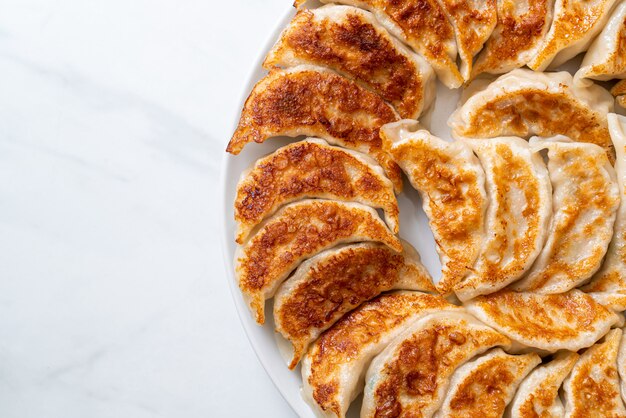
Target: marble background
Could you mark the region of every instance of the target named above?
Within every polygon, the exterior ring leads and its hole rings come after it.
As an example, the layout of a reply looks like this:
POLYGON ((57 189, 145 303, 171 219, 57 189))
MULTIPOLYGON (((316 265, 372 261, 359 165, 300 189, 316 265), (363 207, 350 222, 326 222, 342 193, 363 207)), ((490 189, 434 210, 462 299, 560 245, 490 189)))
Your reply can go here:
POLYGON ((217 181, 223 151, 237 114, 244 81, 266 38, 290 4, 290 0, 184 0, 0 0, 0 418, 209 417, 293 416, 256 359, 239 323, 225 279, 219 240, 217 181))

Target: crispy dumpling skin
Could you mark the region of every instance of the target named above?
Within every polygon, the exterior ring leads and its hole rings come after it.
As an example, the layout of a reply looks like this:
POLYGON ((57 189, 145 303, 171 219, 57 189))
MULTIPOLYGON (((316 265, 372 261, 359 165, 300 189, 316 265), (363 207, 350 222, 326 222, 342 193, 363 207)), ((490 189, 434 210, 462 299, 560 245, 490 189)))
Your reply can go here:
POLYGON ((531 266, 543 247, 552 210, 552 195, 550 182, 547 170, 540 154, 530 149, 529 144, 520 138, 504 137, 487 140, 465 140, 477 155, 485 172, 487 196, 489 201, 486 217, 485 229, 488 234, 482 245, 480 253, 469 275, 460 283, 455 286, 455 292, 460 300, 465 301, 479 295, 493 293, 519 279, 531 266))
POLYGON ((434 98, 435 76, 432 67, 420 56, 410 50, 386 31, 374 18, 370 12, 348 6, 329 5, 315 9, 303 9, 298 12, 265 59, 264 66, 268 70, 275 66, 290 67, 302 64, 309 64, 327 67, 347 77, 355 80, 376 93, 395 107, 401 117, 417 119, 425 109, 429 107, 434 98))
POLYGON ((534 135, 545 137, 564 135, 576 141, 593 143, 606 149, 612 159, 613 153, 606 117, 613 108, 613 99, 605 89, 590 82, 579 85, 574 84, 572 76, 568 72, 548 73, 540 73, 522 69, 516 69, 486 85, 476 81, 464 92, 465 102, 453 113, 448 122, 454 138, 489 138, 512 135, 527 138, 534 135))
POLYGON ((564 136, 545 139, 535 138, 531 139, 531 148, 538 150, 548 149, 548 168, 553 190, 553 214, 547 240, 541 253, 528 273, 523 279, 513 284, 512 288, 519 291, 535 291, 541 293, 563 293, 589 280, 600 267, 613 235, 613 228, 617 209, 620 203, 620 193, 614 169, 602 148, 593 144, 573 142, 564 136))
POLYGON ((508 347, 510 343, 509 339, 464 312, 442 312, 429 315, 414 323, 373 360, 367 372, 363 403, 361 413, 361 418, 387 416, 410 416, 431 417, 439 409, 449 384, 450 378, 455 370, 467 361, 493 347, 500 346, 508 347))
POLYGON ((623 108, 626 108, 626 80, 622 80, 616 84, 611 90, 611 93, 615 98, 616 103, 623 108))
POLYGON ((422 204, 434 236, 442 266, 442 276, 437 286, 441 293, 447 294, 454 290, 456 286, 470 271, 480 251, 485 235, 484 227, 486 210, 488 202, 485 187, 485 175, 478 159, 467 144, 460 141, 448 142, 431 135, 428 131, 421 129, 417 122, 405 120, 383 126, 381 130, 385 149, 406 174, 414 188, 418 190, 422 199, 422 204))
POLYGON ((346 315, 325 332, 311 346, 302 361, 303 396, 319 416, 344 418, 350 404, 363 389, 365 372, 372 359, 382 351, 395 338, 411 324, 430 313, 445 311, 463 312, 463 309, 448 302, 440 296, 416 292, 403 291, 386 294, 363 304, 357 309, 346 315))
POLYGON ((502 349, 496 348, 458 368, 453 375, 450 382, 450 388, 447 393, 441 408, 433 417, 438 418, 463 418, 467 417, 498 418, 502 417, 518 386, 531 370, 541 362, 541 358, 535 353, 520 355, 513 355, 505 353, 502 349))
POLYGON ((274 298, 274 317, 276 328, 293 346, 293 357, 289 366, 293 369, 304 354, 308 345, 324 331, 329 328, 345 314, 383 292, 395 289, 436 292, 431 277, 420 261, 419 253, 409 244, 403 241, 404 253, 397 253, 384 245, 375 243, 361 243, 328 250, 304 262, 286 282, 281 285, 274 298))
POLYGON ((497 0, 498 22, 491 36, 477 58, 472 77, 473 78, 481 73, 502 74, 523 66, 534 57, 546 34, 551 26, 554 0, 497 0))
POLYGON ((549 67, 554 68, 564 63, 587 49, 606 24, 616 0, 556 0, 552 24, 537 53, 527 65, 535 71, 543 71, 549 67))
POLYGON ((578 353, 563 351, 557 354, 551 361, 536 368, 522 381, 509 407, 510 418, 559 418, 563 417, 565 410, 559 395, 559 390, 563 381, 568 375, 579 358, 578 353))
POLYGON ((620 322, 620 317, 616 314, 593 300, 590 296, 576 289, 562 294, 549 295, 527 292, 514 292, 506 289, 497 293, 479 297, 465 303, 465 308, 480 320, 507 336, 517 343, 519 348, 529 347, 549 352, 555 352, 559 350, 577 351, 582 348, 589 347, 608 332, 612 326, 620 322))
POLYGON ((622 334, 622 329, 614 329, 607 334, 604 341, 594 345, 582 354, 563 384, 565 407, 566 411, 564 416, 568 418, 607 417, 626 417, 626 409, 620 394, 620 386, 617 365, 618 352, 622 334))
POLYGON ((384 169, 398 192, 403 187, 399 167, 382 151, 379 130, 385 123, 396 121, 398 117, 394 109, 379 96, 360 86, 356 83, 329 70, 311 66, 298 66, 286 70, 274 69, 265 77, 256 84, 245 103, 238 126, 227 147, 227 152, 237 155, 249 141, 261 143, 270 138, 281 136, 296 137, 301 135, 318 137, 326 140, 330 143, 365 153, 375 158, 384 169))
POLYGON ((273 296, 278 287, 301 262, 324 250, 339 244, 364 241, 382 242, 399 253, 403 249, 399 239, 387 228, 374 209, 357 203, 323 200, 311 200, 307 199, 287 205, 263 223, 258 231, 244 246, 237 249, 235 256, 235 272, 240 289, 246 301, 249 305, 259 324, 264 324, 264 308, 265 300, 273 296))
POLYGON ((271 154, 256 161, 254 165, 243 174, 237 186, 237 195, 235 201, 235 219, 238 225, 236 236, 236 240, 240 245, 245 242, 254 228, 283 205, 305 198, 321 198, 357 202, 384 211, 386 221, 392 232, 397 233, 399 229, 399 210, 392 183, 385 175, 384 171, 374 160, 363 154, 350 150, 328 145, 325 141, 313 137, 303 141, 290 144, 277 150, 271 154))
POLYGON ((626 2, 622 2, 618 4, 606 25, 590 47, 584 58, 580 68, 576 74, 577 78, 589 78, 597 80, 608 80, 616 78, 621 79, 626 78, 626 2))

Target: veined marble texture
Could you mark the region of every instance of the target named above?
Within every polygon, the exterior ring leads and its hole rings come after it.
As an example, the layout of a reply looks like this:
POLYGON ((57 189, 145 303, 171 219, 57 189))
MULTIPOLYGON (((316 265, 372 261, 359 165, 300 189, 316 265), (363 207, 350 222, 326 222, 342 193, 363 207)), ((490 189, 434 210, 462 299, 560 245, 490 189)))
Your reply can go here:
POLYGON ((291 3, 286 1, 144 0, 0 0, 0 418, 217 417, 294 416, 257 361, 241 327, 225 279, 220 243, 218 180, 223 152, 231 132, 248 74, 267 37, 291 3))

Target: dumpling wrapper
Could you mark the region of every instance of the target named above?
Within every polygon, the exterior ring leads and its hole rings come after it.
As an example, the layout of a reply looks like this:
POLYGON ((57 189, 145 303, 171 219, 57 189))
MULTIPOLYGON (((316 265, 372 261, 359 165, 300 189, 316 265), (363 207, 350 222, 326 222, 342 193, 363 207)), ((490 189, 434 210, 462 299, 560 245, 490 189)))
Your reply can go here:
POLYGON ((563 387, 566 418, 607 417, 626 417, 626 410, 620 392, 620 385, 617 364, 618 352, 622 336, 622 329, 614 329, 607 334, 603 342, 594 345, 584 352, 564 382, 563 387))
POLYGON ((462 302, 478 296, 495 292, 518 280, 531 266, 539 254, 544 244, 552 211, 552 192, 549 176, 541 155, 530 149, 529 144, 520 138, 506 137, 487 140, 465 140, 477 155, 485 172, 487 196, 489 201, 485 224, 486 238, 483 243, 477 260, 469 275, 455 287, 455 293, 462 302))
POLYGON ((442 312, 429 315, 414 323, 373 360, 367 372, 361 418, 385 416, 409 416, 432 417, 441 405, 449 385, 451 376, 457 368, 477 355, 497 346, 509 346, 510 340, 466 313, 458 312, 442 312))
POLYGON ((241 291, 258 323, 263 324, 265 319, 264 310, 265 300, 271 298, 279 286, 301 262, 325 250, 340 244, 364 241, 382 242, 399 253, 403 250, 400 240, 387 228, 374 209, 357 203, 323 200, 311 200, 307 199, 286 206, 262 224, 256 234, 242 247, 237 248, 235 256, 235 274, 241 291))
POLYGON ((531 372, 534 367, 541 363, 541 358, 535 353, 520 355, 513 355, 505 353, 502 349, 497 348, 468 362, 456 370, 450 380, 450 386, 440 409, 433 417, 438 418, 462 418, 467 417, 498 418, 502 417, 508 404, 512 399, 520 383, 531 372))
POLYGON ((532 267, 525 277, 512 285, 513 289, 520 291, 535 291, 541 293, 563 293, 588 281, 600 267, 613 236, 613 226, 620 201, 620 192, 614 170, 602 148, 592 144, 574 142, 562 136, 547 139, 535 138, 531 139, 531 148, 540 151, 544 149, 548 151, 548 168, 553 190, 553 214, 547 239, 542 251, 532 267))
POLYGON ((622 337, 619 345, 617 361, 617 368, 620 380, 620 390, 621 388, 622 399, 626 399, 626 335, 622 328, 622 337))
POLYGON ((497 0, 498 22, 491 36, 478 57, 473 71, 472 78, 484 72, 494 74, 502 74, 523 66, 535 56, 537 51, 550 27, 553 12, 554 0, 497 0))
POLYGON ((275 69, 256 84, 245 103, 238 126, 227 147, 227 151, 233 154, 239 154, 246 144, 252 142, 261 143, 270 138, 282 136, 295 137, 303 135, 322 138, 330 143, 368 154, 378 161, 394 185, 397 192, 401 191, 402 183, 400 168, 381 149, 382 143, 379 134, 380 127, 387 123, 395 121, 399 118, 394 109, 379 96, 356 83, 329 70, 311 66, 298 66, 285 70, 275 69))
POLYGON ((358 308, 345 316, 326 331, 311 346, 302 361, 303 396, 318 416, 343 418, 352 402, 363 389, 365 373, 372 359, 411 324, 431 313, 445 311, 463 312, 463 308, 453 305, 440 296, 416 292, 403 291, 384 295, 363 304, 358 308))
POLYGON ((245 242, 254 228, 284 205, 305 198, 321 198, 356 202, 384 211, 386 222, 392 232, 397 233, 399 229, 399 210, 392 183, 385 175, 384 170, 371 158, 366 155, 350 150, 332 146, 320 139, 310 138, 304 141, 290 144, 257 161, 249 170, 243 173, 237 187, 237 194, 234 205, 237 224, 236 240, 240 245, 245 242))
POLYGON ((564 380, 568 375, 579 358, 578 353, 563 351, 557 354, 551 361, 536 368, 522 381, 507 411, 510 418, 559 418, 563 417, 565 410, 559 394, 559 390, 564 380))
POLYGON ((622 80, 616 84, 611 90, 611 93, 615 98, 616 103, 623 108, 626 108, 626 80, 622 80))
POLYGON ((378 23, 370 12, 348 6, 328 5, 315 9, 303 9, 298 12, 267 56, 263 65, 268 70, 275 66, 284 67, 291 67, 303 64, 311 64, 329 68, 360 83, 393 105, 401 117, 417 119, 425 109, 429 107, 435 96, 435 75, 433 69, 422 57, 410 50, 390 34, 378 23))
POLYGON ((434 236, 442 267, 442 275, 437 287, 441 293, 447 294, 453 290, 471 270, 478 255, 485 237, 485 215, 488 202, 485 187, 485 175, 478 159, 468 145, 460 141, 448 142, 431 135, 428 131, 421 129, 416 121, 405 120, 383 126, 381 130, 384 148, 405 173, 412 185, 420 194, 424 211, 428 217, 430 226, 434 236))
POLYGON ((620 323, 621 319, 617 314, 594 301, 592 297, 578 290, 574 290, 561 294, 549 295, 527 292, 519 293, 508 290, 504 290, 497 293, 476 298, 465 303, 465 308, 480 320, 502 333, 518 344, 517 349, 534 348, 552 353, 561 350, 575 351, 592 345, 608 332, 613 325, 620 323))
MULTIPOLYGON (((415 51, 421 55, 430 63, 440 80, 449 88, 457 88, 462 85, 463 79, 456 65, 457 47, 454 28, 448 19, 441 4, 436 0, 321 0, 322 3, 341 3, 365 9, 373 13, 377 20, 392 34, 407 44, 415 51)), ((306 0, 295 0, 295 6, 301 6, 306 0)))
POLYGON ((293 355, 289 366, 292 370, 301 359, 310 343, 319 337, 322 332, 329 328, 345 314, 383 292, 395 289, 436 292, 429 273, 421 263, 418 252, 407 242, 403 242, 404 249, 403 253, 397 253, 384 245, 373 243, 354 244, 328 250, 302 263, 290 278, 280 286, 274 297, 274 317, 276 329, 285 339, 291 342, 293 355))
POLYGON ((626 78, 626 2, 622 2, 617 5, 608 22, 600 34, 589 48, 575 77, 580 78, 589 78, 597 80, 608 80, 616 78, 621 79, 626 78))
POLYGON ((554 68, 559 66, 582 52, 586 51, 596 37, 605 26, 616 0, 556 0, 552 24, 541 45, 535 57, 528 63, 528 67, 536 71, 543 71, 549 67, 554 68))

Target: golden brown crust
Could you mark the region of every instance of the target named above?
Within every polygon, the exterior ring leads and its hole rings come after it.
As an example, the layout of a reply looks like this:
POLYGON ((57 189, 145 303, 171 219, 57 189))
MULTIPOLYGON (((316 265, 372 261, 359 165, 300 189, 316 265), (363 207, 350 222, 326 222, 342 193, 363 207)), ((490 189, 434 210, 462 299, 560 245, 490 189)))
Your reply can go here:
POLYGON ((364 89, 354 82, 331 72, 298 67, 292 70, 273 70, 255 86, 244 106, 239 124, 228 145, 227 151, 233 154, 238 154, 248 142, 262 143, 269 138, 279 136, 296 136, 303 135, 320 137, 334 143, 372 155, 383 167, 397 190, 401 190, 401 174, 399 168, 381 149, 382 144, 379 134, 380 126, 398 119, 391 107, 377 95, 364 89))
POLYGON ((611 51, 611 54, 602 62, 592 65, 587 72, 588 74, 597 75, 609 75, 618 74, 626 72, 626 58, 624 55, 624 51, 626 51, 626 17, 622 23, 621 28, 617 34, 615 50, 611 51))
POLYGON ((621 107, 626 108, 626 80, 622 80, 615 84, 611 90, 611 94, 616 98, 616 101, 621 107))

